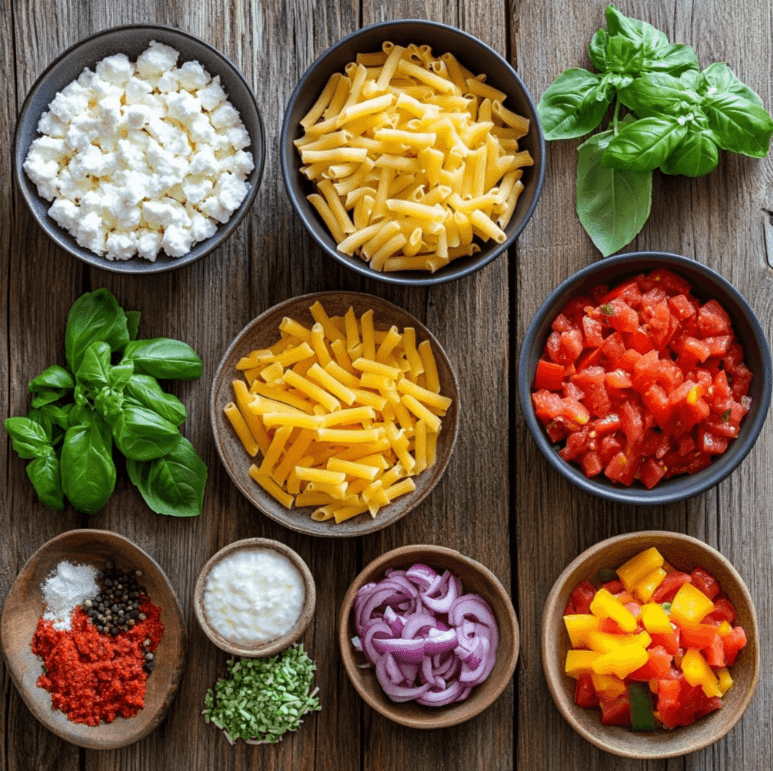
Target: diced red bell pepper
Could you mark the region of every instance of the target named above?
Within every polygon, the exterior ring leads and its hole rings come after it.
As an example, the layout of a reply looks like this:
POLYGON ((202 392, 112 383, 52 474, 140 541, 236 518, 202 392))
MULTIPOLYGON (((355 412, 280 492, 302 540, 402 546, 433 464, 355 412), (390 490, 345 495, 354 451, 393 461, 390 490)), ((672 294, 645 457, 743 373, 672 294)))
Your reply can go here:
POLYGON ((602 619, 599 629, 602 633, 622 635, 626 634, 624 630, 613 620, 610 618, 602 619))
POLYGON ((670 633, 650 633, 653 645, 657 646, 661 646, 669 653, 674 655, 678 652, 680 645, 680 631, 678 628, 670 633))
POLYGON ((735 607, 725 594, 722 593, 713 599, 714 605, 714 610, 704 620, 704 622, 710 619, 720 621, 726 620, 728 623, 732 623, 736 620, 737 614, 735 607))
POLYGON ((712 600, 720 593, 721 589, 719 584, 715 578, 702 567, 698 566, 691 571, 692 584, 710 599, 712 600))
POLYGON ((692 579, 689 574, 678 571, 671 572, 673 573, 668 573, 661 583, 656 589, 653 594, 651 600, 656 603, 670 602, 673 598, 680 587, 685 583, 690 583, 692 579))
POLYGON ((599 706, 599 698, 595 690, 591 674, 579 675, 576 683, 575 690, 575 704, 581 707, 588 708, 599 706))
POLYGON ((626 694, 614 700, 606 702, 601 702, 601 723, 604 725, 621 725, 623 726, 630 725, 630 703, 627 694, 626 694))
POLYGON ((648 660, 643 666, 633 672, 628 676, 631 680, 640 681, 648 681, 654 679, 661 679, 667 677, 670 673, 673 656, 663 646, 653 646, 648 649, 648 660))
POLYGON ((590 605, 596 593, 595 587, 585 579, 571 592, 570 599, 574 606, 577 614, 590 614, 590 605))
POLYGON ((658 691, 657 714, 658 718, 667 728, 672 729, 676 728, 679 724, 679 699, 681 688, 681 680, 662 679, 658 681, 658 691))
POLYGON ((545 389, 551 391, 558 391, 561 387, 564 376, 564 366, 553 362, 549 362, 541 359, 538 363, 533 388, 540 390, 545 389))
POLYGON ((739 652, 747 643, 747 636, 744 629, 740 626, 735 626, 729 634, 722 638, 724 645, 724 652, 727 666, 733 666, 739 652))
POLYGON ((680 644, 685 648, 698 648, 702 649, 711 647, 714 642, 714 638, 719 636, 715 627, 705 624, 698 624, 694 626, 680 626, 681 633, 680 644))

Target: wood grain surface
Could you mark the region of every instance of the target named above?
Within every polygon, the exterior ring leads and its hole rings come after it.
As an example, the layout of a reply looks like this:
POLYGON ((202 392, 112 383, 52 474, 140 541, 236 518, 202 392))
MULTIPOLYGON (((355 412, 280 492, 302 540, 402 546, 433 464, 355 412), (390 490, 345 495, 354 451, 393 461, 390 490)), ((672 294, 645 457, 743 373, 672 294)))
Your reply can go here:
MULTIPOLYGON (((190 412, 183 429, 211 468, 203 515, 194 521, 153 515, 123 474, 107 507, 96 516, 51 512, 36 500, 20 459, 0 440, 0 601, 28 556, 50 537, 79 526, 111 529, 132 539, 164 567, 181 600, 190 634, 187 672, 164 725, 134 746, 111 752, 82 751, 54 736, 33 719, 4 671, 0 707, 0 770, 125 771, 140 769, 274 769, 351 771, 465 769, 591 770, 770 769, 772 756, 773 665, 769 640, 773 637, 773 523, 771 519, 773 426, 770 422, 741 468, 714 490, 686 503, 654 509, 614 506, 578 492, 549 468, 525 429, 514 398, 514 363, 521 336, 541 301, 563 278, 599 257, 574 215, 575 142, 550 143, 543 199, 514 249, 468 279, 430 289, 401 289, 356 276, 320 253, 293 214, 283 190, 276 147, 285 104, 302 73, 328 46, 358 27, 389 18, 415 17, 447 22, 475 35, 511 60, 536 100, 562 69, 588 65, 587 44, 603 20, 604 0, 343 0, 105 0, 0 0, 0 143, 0 304, 0 411, 3 417, 27 413, 27 382, 52 362, 63 362, 64 321, 71 303, 84 291, 106 286, 125 308, 142 311, 141 336, 172 336, 190 343, 205 360, 201 381, 173 385, 190 412), (266 171, 254 206, 232 239, 204 261, 148 280, 87 269, 53 246, 38 230, 12 186, 9 158, 16 115, 36 76, 64 49, 91 33, 120 23, 167 23, 202 37, 233 60, 255 90, 266 128, 266 171), (319 540, 286 530, 254 510, 236 489, 217 459, 207 413, 209 387, 219 359, 240 328, 271 305, 302 293, 336 289, 375 293, 415 314, 439 338, 457 372, 463 406, 459 440, 444 479, 418 509, 388 529, 356 540, 319 540), (539 629, 543 603, 560 572, 581 551, 607 536, 642 529, 673 529, 705 540, 729 558, 747 582, 759 613, 763 663, 758 691, 741 722, 718 744, 688 757, 644 764, 610 756, 582 739, 561 717, 546 688, 540 658, 539 629), (346 678, 336 646, 335 617, 347 587, 363 565, 390 548, 412 543, 445 544, 485 564, 511 590, 521 629, 521 653, 514 681, 490 709, 462 726, 422 733, 390 723, 364 704, 346 678), (317 663, 322 709, 277 747, 233 746, 200 717, 205 692, 224 671, 227 657, 210 644, 193 619, 192 596, 197 572, 212 554, 230 541, 253 536, 281 539, 307 560, 318 586, 317 615, 302 639, 317 663)), ((699 181, 656 175, 651 218, 632 247, 678 252, 710 265, 734 283, 754 307, 770 337, 773 293, 773 163, 723 153, 717 170, 699 181)), ((773 2, 764 0, 618 0, 623 13, 652 22, 674 41, 694 46, 703 65, 723 60, 772 106, 773 2)))

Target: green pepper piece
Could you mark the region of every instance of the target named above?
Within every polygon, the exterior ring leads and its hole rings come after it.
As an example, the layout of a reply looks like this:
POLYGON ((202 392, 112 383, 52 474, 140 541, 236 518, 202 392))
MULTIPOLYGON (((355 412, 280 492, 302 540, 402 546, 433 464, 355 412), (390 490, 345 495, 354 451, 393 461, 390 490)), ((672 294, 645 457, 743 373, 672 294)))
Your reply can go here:
POLYGON ((648 683, 636 682, 627 686, 630 704, 631 723, 634 730, 654 730, 654 717, 651 700, 651 694, 648 683))

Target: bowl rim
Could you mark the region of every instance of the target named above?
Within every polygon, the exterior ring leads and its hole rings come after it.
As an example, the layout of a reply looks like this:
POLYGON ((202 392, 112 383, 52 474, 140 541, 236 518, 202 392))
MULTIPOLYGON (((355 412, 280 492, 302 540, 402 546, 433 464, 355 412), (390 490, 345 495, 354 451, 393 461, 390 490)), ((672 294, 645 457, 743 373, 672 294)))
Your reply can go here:
POLYGON ((312 574, 307 564, 299 554, 287 545, 274 539, 253 537, 232 542, 220 549, 211 556, 200 570, 194 589, 193 598, 194 611, 198 622, 204 633, 215 646, 231 654, 246 658, 265 658, 283 651, 296 641, 308 628, 316 608, 316 585, 312 574), (298 618, 294 625, 283 635, 253 647, 246 647, 232 642, 223 636, 209 623, 204 610, 204 587, 212 568, 224 558, 238 551, 247 551, 257 549, 272 550, 288 558, 301 575, 305 589, 304 601, 298 618))
POLYGON ((206 41, 186 31, 171 26, 156 24, 124 24, 95 32, 75 42, 50 62, 35 80, 24 99, 16 121, 13 139, 14 160, 13 165, 14 182, 29 212, 42 231, 59 247, 88 266, 118 274, 140 275, 165 273, 196 262, 209 254, 228 239, 248 213, 260 187, 265 166, 266 150, 266 138, 265 129, 255 94, 241 71, 228 57, 206 41), (102 37, 130 30, 146 30, 162 34, 171 33, 181 36, 207 49, 231 68, 236 78, 242 82, 250 98, 257 119, 258 133, 256 137, 250 135, 253 159, 255 163, 254 180, 243 202, 226 223, 222 223, 215 234, 201 243, 213 242, 192 258, 190 253, 164 263, 144 261, 140 269, 127 270, 124 266, 127 261, 119 260, 110 260, 78 245, 74 247, 66 241, 65 235, 71 235, 56 223, 40 216, 32 202, 31 194, 43 200, 37 193, 30 194, 26 185, 20 146, 21 132, 29 117, 33 100, 44 84, 52 70, 84 45, 102 37))
POLYGON ((564 280, 548 295, 531 320, 523 339, 519 356, 517 378, 519 400, 526 424, 538 447, 551 466, 566 479, 584 491, 604 499, 619 503, 650 506, 674 503, 703 493, 728 477, 740 464, 752 449, 762 429, 770 407, 773 372, 770 348, 761 325, 754 311, 740 292, 718 272, 696 260, 668 252, 646 250, 626 253, 598 261, 586 266, 564 280), (602 486, 593 480, 586 478, 580 469, 565 461, 558 455, 535 416, 531 401, 531 375, 529 363, 529 350, 539 328, 548 316, 556 312, 550 309, 561 296, 598 271, 613 266, 619 266, 624 271, 626 265, 641 259, 653 261, 678 272, 681 267, 696 271, 706 279, 719 285, 730 295, 741 310, 752 331, 754 341, 760 350, 762 362, 760 376, 762 383, 762 393, 754 419, 741 427, 747 431, 734 440, 733 446, 739 443, 741 448, 729 461, 723 454, 708 467, 709 474, 697 481, 694 477, 677 477, 681 480, 694 481, 677 492, 665 491, 660 485, 650 490, 638 487, 622 488, 602 486))
POLYGON ((323 51, 305 71, 295 88, 285 108, 279 140, 279 152, 285 191, 295 212, 308 232, 321 249, 339 263, 363 276, 390 284, 405 286, 432 286, 463 278, 486 266, 512 246, 531 218, 541 195, 546 167, 546 145, 536 106, 529 91, 511 64, 499 53, 483 41, 467 32, 449 24, 423 19, 402 18, 375 23, 359 29, 347 35, 323 51), (498 59, 520 89, 531 108, 535 117, 531 124, 535 128, 542 161, 538 166, 536 178, 532 183, 534 187, 534 197, 520 224, 502 244, 494 244, 490 253, 452 274, 441 269, 436 275, 410 277, 406 271, 391 273, 373 270, 366 262, 350 260, 318 235, 308 224, 313 212, 305 210, 305 196, 298 197, 292 179, 297 169, 295 164, 291 167, 284 149, 291 131, 290 115, 312 74, 320 67, 340 48, 364 33, 379 29, 388 30, 406 24, 419 24, 431 29, 440 29, 451 32, 481 48, 498 59))
MULTIPOLYGON (((7 600, 19 577, 31 567, 40 554, 72 538, 87 535, 111 544, 115 542, 121 547, 137 552, 152 565, 157 572, 161 584, 165 586, 169 594, 169 602, 163 606, 162 611, 174 615, 179 629, 179 660, 177 677, 171 681, 169 692, 154 716, 145 727, 127 740, 123 738, 110 742, 89 737, 79 739, 62 733, 56 725, 41 722, 45 728, 71 744, 89 749, 119 749, 133 744, 149 735, 166 719, 170 707, 176 696, 187 668, 188 632, 178 595, 167 574, 152 555, 126 536, 111 530, 96 528, 75 528, 58 534, 47 540, 37 548, 25 561, 14 578, 4 599, 0 619, 0 632, 9 622, 6 618, 7 600)), ((28 701, 27 692, 16 678, 16 670, 9 663, 4 643, 0 647, 6 669, 18 693, 32 714, 37 718, 36 712, 28 701)), ((79 727, 85 724, 72 724, 79 727)))
POLYGON ((653 760, 682 756, 709 746, 725 736, 740 720, 752 699, 759 680, 760 658, 759 629, 755 605, 744 580, 730 561, 715 548, 697 538, 676 532, 659 530, 628 532, 606 539, 593 545, 574 558, 557 578, 545 601, 540 628, 540 650, 544 676, 555 704, 562 716, 583 738, 605 751, 626 758, 653 760), (692 544, 710 555, 724 566, 732 576, 749 609, 752 628, 750 632, 756 642, 752 682, 740 705, 726 726, 716 734, 686 751, 658 751, 644 755, 616 748, 611 742, 606 742, 587 731, 583 725, 570 720, 560 695, 562 686, 563 668, 555 663, 557 643, 549 640, 551 622, 560 608, 560 595, 572 573, 583 566, 590 558, 614 545, 630 540, 635 537, 646 539, 671 539, 692 544))
MULTIPOLYGON (((512 679, 520 651, 520 629, 510 594, 494 573, 482 563, 452 548, 433 544, 407 544, 383 553, 365 565, 349 585, 338 610, 338 644, 347 676, 361 698, 373 709, 390 720, 406 727, 430 730, 458 725, 480 714, 491 706, 502 694, 512 679), (505 665, 505 672, 487 698, 467 714, 460 714, 459 710, 452 709, 443 714, 437 713, 441 718, 428 725, 422 720, 387 713, 379 702, 373 700, 353 674, 360 671, 355 662, 349 634, 349 622, 356 593, 363 584, 366 576, 373 571, 381 571, 389 565, 412 561, 410 554, 423 550, 431 552, 433 556, 448 557, 463 561, 482 575, 492 587, 493 592, 502 595, 509 610, 506 619, 497 619, 501 628, 504 622, 509 623, 513 637, 513 646, 505 665)), ((470 705, 466 702, 457 702, 455 706, 470 705)))
POLYGON ((368 293, 343 290, 314 292, 289 298, 268 308, 250 321, 240 330, 229 345, 217 366, 210 389, 209 402, 210 424, 219 460, 233 483, 251 505, 263 514, 284 527, 308 536, 326 538, 348 538, 365 536, 390 526, 415 510, 435 488, 445 474, 457 442, 462 409, 458 380, 456 372, 443 347, 428 327, 410 312, 379 296, 368 293), (411 317, 418 326, 417 331, 425 332, 435 351, 447 360, 452 382, 457 416, 448 451, 444 458, 437 457, 437 477, 434 483, 416 497, 409 509, 393 521, 384 523, 377 517, 370 522, 370 526, 355 532, 344 532, 334 526, 329 527, 319 532, 312 532, 299 521, 289 517, 279 518, 253 498, 250 491, 257 492, 252 488, 246 488, 231 472, 229 465, 225 462, 220 439, 221 430, 218 420, 222 420, 221 412, 216 405, 217 392, 226 364, 249 330, 270 315, 289 305, 302 302, 309 307, 317 299, 324 303, 326 297, 341 296, 341 294, 352 295, 372 300, 395 309, 411 317))

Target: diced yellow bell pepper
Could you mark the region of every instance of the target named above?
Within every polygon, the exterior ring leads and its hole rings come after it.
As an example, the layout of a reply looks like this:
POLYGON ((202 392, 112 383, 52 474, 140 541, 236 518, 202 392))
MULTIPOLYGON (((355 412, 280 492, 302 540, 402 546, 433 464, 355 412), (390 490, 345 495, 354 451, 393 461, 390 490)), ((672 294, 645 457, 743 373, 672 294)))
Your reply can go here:
POLYGON ((700 685, 705 695, 710 698, 716 696, 720 697, 722 694, 718 686, 718 679, 711 669, 703 656, 699 650, 693 648, 687 651, 682 658, 681 667, 685 680, 693 687, 700 685))
POLYGON ((593 687, 601 698, 606 701, 612 701, 626 693, 626 687, 622 680, 612 675, 594 674, 592 676, 593 687))
POLYGON ((652 643, 652 639, 647 631, 642 631, 634 637, 634 642, 640 645, 646 649, 652 643))
POLYGON ((727 667, 725 667, 718 672, 718 687, 722 694, 723 697, 733 684, 733 680, 727 667))
POLYGON ((597 631, 588 635, 588 645, 590 649, 599 653, 607 653, 626 644, 631 644, 635 642, 635 637, 631 635, 614 634, 597 631))
POLYGON ((624 645, 598 657, 592 661, 592 671, 597 674, 613 674, 623 680, 632 672, 644 665, 648 659, 648 654, 645 648, 635 642, 631 644, 624 645))
POLYGON ((657 588, 666 576, 666 571, 661 568, 658 568, 649 574, 636 585, 634 591, 635 595, 643 602, 648 602, 657 588))
POLYGON ((656 603, 649 603, 642 606, 641 615, 642 622, 645 628, 649 633, 664 634, 672 633, 672 629, 668 615, 660 605, 656 603))
POLYGON ((620 601, 607 590, 602 588, 596 594, 590 606, 591 612, 600 618, 610 618, 618 624, 625 633, 633 632, 636 628, 637 624, 636 619, 620 601))
POLYGON ((728 635, 732 632, 732 628, 731 624, 727 621, 723 620, 720 625, 717 629, 717 633, 722 637, 724 637, 728 635))
POLYGON ((680 588, 671 603, 670 614, 671 621, 679 626, 693 626, 698 624, 706 615, 714 610, 714 603, 699 590, 689 583, 685 583, 680 588))
POLYGON ((629 560, 617 569, 617 574, 627 590, 632 591, 647 576, 657 569, 662 567, 664 559, 655 547, 651 548, 641 552, 629 560))
POLYGON ((590 674, 592 671, 592 663, 602 655, 594 651, 576 650, 568 650, 565 665, 565 671, 568 676, 576 679, 583 674, 590 674))
POLYGON ((563 617, 566 628, 573 648, 591 647, 588 643, 588 634, 594 632, 598 631, 601 621, 598 617, 592 614, 571 614, 563 617))

